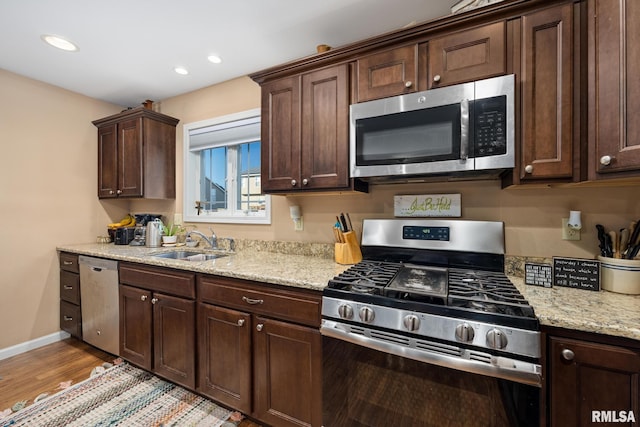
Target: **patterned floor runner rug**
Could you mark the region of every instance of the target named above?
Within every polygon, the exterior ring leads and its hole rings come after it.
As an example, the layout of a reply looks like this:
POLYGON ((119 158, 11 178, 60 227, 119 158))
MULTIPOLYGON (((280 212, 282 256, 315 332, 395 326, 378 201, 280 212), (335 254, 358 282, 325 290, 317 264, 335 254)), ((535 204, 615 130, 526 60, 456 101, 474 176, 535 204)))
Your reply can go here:
POLYGON ((125 426, 139 427, 162 426, 181 426, 217 427, 222 426, 233 413, 208 400, 191 392, 126 363, 114 366, 101 373, 10 415, 3 418, 0 414, 0 427, 33 426, 44 427, 77 426, 125 426))

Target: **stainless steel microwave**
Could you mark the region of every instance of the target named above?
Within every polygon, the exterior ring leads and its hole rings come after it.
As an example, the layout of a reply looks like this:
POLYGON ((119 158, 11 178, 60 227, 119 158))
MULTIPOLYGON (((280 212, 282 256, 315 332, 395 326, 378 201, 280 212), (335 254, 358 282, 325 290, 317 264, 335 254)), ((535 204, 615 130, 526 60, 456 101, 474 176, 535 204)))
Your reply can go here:
POLYGON ((508 75, 499 77, 350 105, 350 175, 355 178, 408 176, 442 174, 458 175, 473 171, 498 171, 514 167, 514 75, 508 75))

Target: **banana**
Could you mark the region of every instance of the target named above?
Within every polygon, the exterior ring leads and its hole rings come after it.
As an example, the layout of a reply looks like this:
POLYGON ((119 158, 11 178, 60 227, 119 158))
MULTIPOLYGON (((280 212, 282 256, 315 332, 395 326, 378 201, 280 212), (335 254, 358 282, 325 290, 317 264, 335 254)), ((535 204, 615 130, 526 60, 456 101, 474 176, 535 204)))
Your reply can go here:
POLYGON ((135 225, 136 221, 134 216, 127 214, 120 222, 108 224, 108 228, 117 228, 131 226, 135 225))

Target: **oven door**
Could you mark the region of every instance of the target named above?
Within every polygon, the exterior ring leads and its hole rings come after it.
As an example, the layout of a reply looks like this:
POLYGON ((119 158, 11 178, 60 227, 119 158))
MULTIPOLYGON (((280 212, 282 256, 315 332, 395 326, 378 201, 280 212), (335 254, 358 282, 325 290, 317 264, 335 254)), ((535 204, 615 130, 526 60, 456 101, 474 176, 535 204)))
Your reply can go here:
POLYGON ((325 335, 323 339, 323 423, 324 427, 442 426, 538 426, 540 418, 540 388, 534 386, 431 364, 384 352, 325 335))

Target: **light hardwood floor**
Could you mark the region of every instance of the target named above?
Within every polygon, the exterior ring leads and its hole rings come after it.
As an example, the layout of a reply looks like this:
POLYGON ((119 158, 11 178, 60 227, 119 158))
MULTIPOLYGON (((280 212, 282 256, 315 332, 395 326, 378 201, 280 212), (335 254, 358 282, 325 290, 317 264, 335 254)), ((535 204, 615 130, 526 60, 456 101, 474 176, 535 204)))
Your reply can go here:
MULTIPOLYGON (((59 387, 60 383, 71 380, 75 384, 88 378, 95 367, 100 366, 105 362, 112 362, 116 357, 73 338, 69 338, 34 350, 5 359, 0 361, 0 411, 10 408, 19 401, 28 400, 29 406, 37 396, 43 393, 53 394, 60 390, 59 387)), ((260 427, 260 425, 248 420, 243 420, 238 427, 260 427)))

